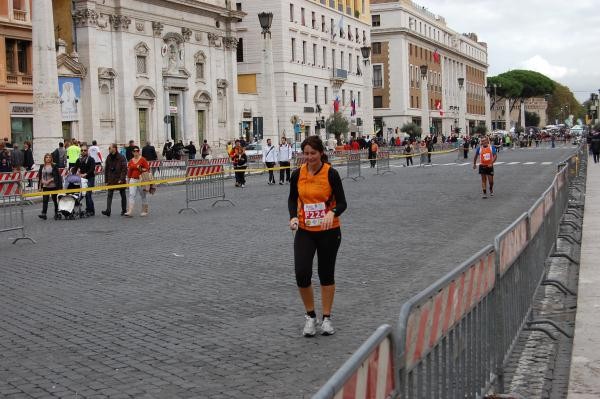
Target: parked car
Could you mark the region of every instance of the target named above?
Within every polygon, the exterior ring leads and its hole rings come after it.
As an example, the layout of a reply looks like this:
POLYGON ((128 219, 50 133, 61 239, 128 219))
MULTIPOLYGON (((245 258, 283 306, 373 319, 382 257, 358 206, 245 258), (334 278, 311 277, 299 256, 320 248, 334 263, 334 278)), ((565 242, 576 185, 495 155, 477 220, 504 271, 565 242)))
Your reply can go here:
POLYGON ((263 151, 262 150, 262 145, 257 143, 250 143, 252 144, 248 144, 245 148, 245 152, 247 156, 258 155, 262 155, 263 151))

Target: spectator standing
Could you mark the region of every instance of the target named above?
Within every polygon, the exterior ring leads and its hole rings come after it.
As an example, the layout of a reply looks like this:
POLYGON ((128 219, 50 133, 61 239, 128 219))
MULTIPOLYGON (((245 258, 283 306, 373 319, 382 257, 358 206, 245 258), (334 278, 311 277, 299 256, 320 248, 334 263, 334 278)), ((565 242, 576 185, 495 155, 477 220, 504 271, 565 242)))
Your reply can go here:
POLYGON ((130 140, 129 143, 130 144, 126 147, 125 148, 125 157, 127 161, 131 160, 133 157, 133 149, 138 146, 136 146, 134 140, 130 140))
MULTIPOLYGON (((207 140, 204 140, 201 149, 201 155, 202 159, 206 159, 211 152, 211 147, 208 145, 207 140)), ((229 142, 227 148, 228 153, 229 153, 231 144, 229 142)))
POLYGON ((234 149, 234 153, 233 157, 232 162, 235 172, 235 177, 236 181, 235 186, 238 187, 245 187, 245 170, 247 167, 247 156, 244 149, 241 145, 237 145, 234 149))
POLYGON ((8 149, 9 148, 13 148, 13 145, 6 136, 3 140, 4 148, 8 149))
POLYGON ((189 144, 189 145, 185 147, 188 152, 189 159, 193 160, 196 156, 197 150, 195 146, 191 140, 189 144))
POLYGON ((13 149, 11 153, 11 161, 12 167, 15 172, 21 172, 21 169, 24 165, 24 152, 22 151, 18 148, 18 144, 15 143, 13 146, 13 149))
MULTIPOLYGON (((108 186, 112 185, 125 184, 127 173, 127 163, 125 158, 118 151, 117 144, 112 143, 109 147, 109 154, 106 158, 104 170, 105 176, 105 184, 108 186)), ((125 190, 125 188, 118 188, 121 199, 121 213, 122 217, 126 213, 127 207, 127 200, 125 190)), ((106 210, 102 211, 103 215, 110 217, 112 200, 114 189, 109 189, 107 195, 107 206, 106 210)))
POLYGON ((97 140, 93 140, 92 143, 92 147, 91 145, 88 149, 88 156, 92 158, 94 161, 95 165, 101 165, 102 163, 102 155, 100 149, 97 144, 97 140))
POLYGON ((173 155, 173 159, 177 160, 181 160, 182 154, 184 147, 184 146, 181 140, 178 141, 178 142, 174 144, 172 149, 173 155))
POLYGON ((600 132, 594 132, 591 138, 591 151, 593 155, 593 159, 594 163, 599 163, 600 161, 600 132))
MULTIPOLYGON (((80 157, 76 163, 75 167, 76 169, 76 173, 82 178, 86 179, 88 187, 95 187, 95 170, 96 164, 94 159, 89 154, 88 146, 84 144, 80 147, 81 151, 80 157)), ((92 197, 92 191, 85 191, 86 207, 86 216, 95 216, 95 209, 92 197)))
POLYGON ((69 169, 70 169, 75 166, 75 164, 79 158, 80 154, 80 148, 77 144, 76 140, 73 140, 67 149, 67 155, 68 165, 69 169))
POLYGON ((469 141, 465 138, 463 141, 463 151, 464 159, 468 159, 469 145, 469 141))
POLYGON ((360 150, 360 145, 358 141, 354 139, 354 140, 351 141, 351 145, 350 146, 352 151, 357 152, 360 150))
MULTIPOLYGON (((34 161, 33 153, 31 148, 31 144, 28 140, 24 143, 23 156, 23 167, 24 167, 26 171, 30 171, 33 167, 35 162, 34 161)), ((28 181, 28 187, 32 187, 32 181, 30 178, 28 181)), ((15 151, 13 148, 13 152, 15 151)))
POLYGON ((410 141, 406 140, 403 151, 405 156, 406 156, 406 166, 413 165, 413 157, 412 155, 413 151, 413 147, 410 141))
POLYGON ((290 183, 290 179, 291 173, 290 164, 292 157, 293 151, 291 146, 287 142, 286 137, 282 137, 280 143, 277 155, 280 167, 279 182, 280 186, 284 184, 284 175, 285 177, 285 182, 290 183))
POLYGON ((151 161, 158 160, 158 157, 154 145, 153 147, 149 141, 147 141, 142 149, 142 157, 146 159, 147 161, 151 161))
MULTIPOLYGON (((62 189, 62 181, 58 166, 52 162, 52 154, 45 154, 43 163, 40 167, 38 173, 39 178, 38 183, 38 189, 42 191, 53 191, 62 189)), ((38 217, 46 221, 47 217, 47 211, 50 195, 43 195, 43 202, 42 213, 38 217)), ((58 219, 58 207, 57 194, 50 194, 54 205, 54 220, 58 219)))
MULTIPOLYGON (((134 145, 133 151, 133 158, 128 162, 127 171, 128 183, 131 184, 139 183, 142 181, 141 176, 144 173, 149 171, 149 165, 146 159, 141 156, 139 147, 134 145)), ((148 215, 149 207, 146 197, 146 191, 143 186, 129 186, 129 202, 128 209, 124 216, 132 217, 135 204, 136 195, 139 193, 142 203, 142 209, 140 215, 143 217, 148 215)))
POLYGON ((65 168, 67 164, 67 153, 62 142, 59 142, 59 144, 57 148, 52 152, 53 163, 57 165, 58 168, 65 168))
POLYGON ((375 169, 378 150, 378 145, 375 139, 372 139, 370 144, 368 147, 368 157, 370 161, 370 167, 375 169))
POLYGON ((431 153, 433 152, 434 148, 433 140, 432 140, 430 136, 427 136, 425 140, 426 144, 427 152, 427 156, 428 164, 431 164, 431 153))
POLYGON ((5 147, 4 143, 0 143, 0 172, 12 172, 11 156, 9 152, 5 147))
POLYGON ((268 185, 274 185, 276 184, 274 175, 274 171, 272 169, 275 165, 277 161, 277 152, 276 147, 272 145, 271 139, 269 138, 266 145, 263 149, 262 159, 268 169, 268 185))
POLYGON ((172 143, 169 141, 168 141, 164 144, 163 148, 162 153, 163 158, 170 160, 172 159, 172 143))

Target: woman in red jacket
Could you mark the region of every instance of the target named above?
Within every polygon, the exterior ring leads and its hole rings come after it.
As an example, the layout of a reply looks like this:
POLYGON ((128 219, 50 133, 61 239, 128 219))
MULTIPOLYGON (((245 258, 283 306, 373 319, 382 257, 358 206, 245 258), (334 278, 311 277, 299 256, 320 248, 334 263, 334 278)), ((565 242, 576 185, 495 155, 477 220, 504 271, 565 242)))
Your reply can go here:
MULTIPOLYGON (((141 174, 149 170, 149 165, 146 159, 141 156, 140 149, 138 146, 134 146, 132 151, 133 153, 133 158, 128 163, 128 170, 127 175, 128 179, 128 183, 132 184, 141 182, 141 174)), ((139 216, 147 216, 149 209, 146 197, 146 193, 143 186, 131 186, 129 189, 129 201, 128 210, 124 215, 132 218, 136 194, 139 193, 142 201, 142 210, 139 216)))

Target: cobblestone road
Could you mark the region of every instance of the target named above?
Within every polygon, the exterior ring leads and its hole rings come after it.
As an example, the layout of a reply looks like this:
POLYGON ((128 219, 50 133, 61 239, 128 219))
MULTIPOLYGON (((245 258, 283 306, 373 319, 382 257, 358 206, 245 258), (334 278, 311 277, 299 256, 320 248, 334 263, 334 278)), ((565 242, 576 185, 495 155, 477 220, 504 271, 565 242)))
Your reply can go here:
MULTIPOLYGON (((184 205, 184 187, 161 187, 151 201, 151 216, 124 220, 118 216, 72 221, 39 221, 39 204, 25 210, 29 234, 39 242, 35 245, 24 242, 11 246, 8 233, 0 236, 0 398, 92 397, 145 398, 309 398, 380 323, 394 323, 403 302, 482 247, 528 207, 550 183, 558 161, 566 158, 571 148, 549 150, 502 151, 496 171, 496 198, 481 200, 478 177, 469 165, 454 164, 429 168, 392 168, 396 175, 374 176, 373 170, 363 169, 366 181, 344 181, 350 207, 342 219, 343 238, 336 273, 337 291, 333 318, 338 331, 333 337, 301 338, 303 310, 294 283, 292 260, 292 236, 287 227, 287 186, 266 186, 266 176, 250 177, 246 189, 234 189, 231 181, 226 182, 226 195, 238 205, 210 207, 209 200, 198 204, 199 214, 177 214, 184 205)), ((455 153, 434 158, 439 165, 455 162, 455 153)), ((105 196, 96 196, 98 214, 105 196)))

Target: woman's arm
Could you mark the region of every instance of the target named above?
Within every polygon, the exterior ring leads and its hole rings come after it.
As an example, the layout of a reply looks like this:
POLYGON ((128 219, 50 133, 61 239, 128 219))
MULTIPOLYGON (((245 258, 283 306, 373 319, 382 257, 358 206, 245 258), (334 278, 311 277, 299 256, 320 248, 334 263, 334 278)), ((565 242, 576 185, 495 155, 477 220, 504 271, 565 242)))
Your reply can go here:
POLYGON ((290 219, 297 217, 298 213, 298 198, 299 196, 298 189, 299 169, 297 169, 291 174, 290 185, 290 191, 288 199, 288 208, 290 219))

